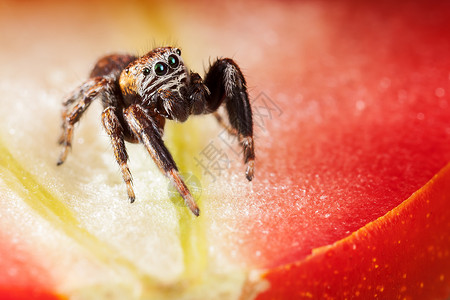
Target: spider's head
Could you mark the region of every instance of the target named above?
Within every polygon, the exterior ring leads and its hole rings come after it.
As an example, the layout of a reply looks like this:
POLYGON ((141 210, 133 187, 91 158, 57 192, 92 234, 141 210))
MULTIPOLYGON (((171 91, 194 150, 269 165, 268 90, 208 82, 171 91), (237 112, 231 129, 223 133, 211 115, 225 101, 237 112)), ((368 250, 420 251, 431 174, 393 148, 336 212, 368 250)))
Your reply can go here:
POLYGON ((162 47, 154 49, 131 64, 122 71, 120 78, 120 84, 122 92, 125 97, 130 96, 134 97, 138 96, 140 104, 158 114, 170 119, 174 119, 183 122, 189 117, 189 104, 185 96, 187 89, 188 72, 181 58, 181 52, 178 48, 170 47, 162 47))

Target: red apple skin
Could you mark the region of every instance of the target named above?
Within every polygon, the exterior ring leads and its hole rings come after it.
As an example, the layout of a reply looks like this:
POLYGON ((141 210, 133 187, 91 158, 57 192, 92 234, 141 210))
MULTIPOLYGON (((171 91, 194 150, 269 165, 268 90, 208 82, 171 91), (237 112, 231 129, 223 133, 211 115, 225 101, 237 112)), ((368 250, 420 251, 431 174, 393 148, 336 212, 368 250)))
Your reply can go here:
POLYGON ((0 299, 5 300, 27 300, 31 299, 36 300, 59 300, 68 299, 61 296, 58 296, 50 292, 46 291, 42 291, 38 289, 29 287, 20 288, 6 287, 0 289, 0 299))
POLYGON ((0 300, 26 300, 30 299, 37 300, 61 300, 66 298, 54 293, 55 288, 51 276, 48 275, 48 271, 38 265, 39 264, 29 251, 29 249, 25 249, 18 243, 11 240, 10 236, 3 233, 0 229, 0 239, 1 243, 0 252, 0 300))
POLYGON ((365 226, 346 238, 331 245, 316 249, 305 259, 296 263, 288 264, 269 271, 265 276, 271 284, 271 289, 259 295, 258 300, 275 299, 365 299, 377 298, 384 299, 445 299, 450 293, 450 212, 449 206, 450 196, 450 164, 426 185, 399 206, 384 216, 365 226))

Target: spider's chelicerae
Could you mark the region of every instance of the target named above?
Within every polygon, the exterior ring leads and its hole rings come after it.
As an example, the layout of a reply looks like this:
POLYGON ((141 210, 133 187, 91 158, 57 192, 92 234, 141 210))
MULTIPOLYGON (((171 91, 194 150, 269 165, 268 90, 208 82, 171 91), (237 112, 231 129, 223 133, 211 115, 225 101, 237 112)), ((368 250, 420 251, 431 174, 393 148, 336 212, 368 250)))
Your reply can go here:
POLYGON ((63 148, 58 162, 59 166, 65 161, 71 145, 74 126, 94 99, 100 99, 103 105, 102 122, 105 130, 110 137, 116 159, 127 187, 128 197, 132 203, 135 199, 132 183, 132 177, 127 163, 128 157, 124 141, 135 143, 142 142, 158 167, 170 180, 180 194, 191 211, 198 217, 199 209, 190 192, 179 173, 176 165, 162 138, 166 119, 184 122, 191 115, 214 113, 220 124, 227 128, 229 133, 237 136, 243 149, 243 154, 246 165, 246 177, 250 182, 254 174, 254 152, 252 114, 244 76, 236 63, 230 58, 218 59, 212 64, 203 81, 198 73, 188 71, 181 57, 181 51, 173 47, 163 47, 154 49, 142 57, 130 55, 112 55, 101 58, 97 63, 91 73, 89 79, 79 86, 63 104, 62 123, 63 131, 59 141, 63 148), (229 119, 229 125, 225 123, 216 110, 223 104, 225 106, 229 119))

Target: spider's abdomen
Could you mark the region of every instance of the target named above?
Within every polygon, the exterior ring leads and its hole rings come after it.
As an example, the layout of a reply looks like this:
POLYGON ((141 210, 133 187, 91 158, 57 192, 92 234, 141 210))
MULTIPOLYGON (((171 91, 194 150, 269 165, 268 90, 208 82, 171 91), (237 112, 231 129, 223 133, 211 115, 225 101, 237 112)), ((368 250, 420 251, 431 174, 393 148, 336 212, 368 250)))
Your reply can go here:
POLYGON ((131 63, 137 59, 137 57, 132 55, 122 54, 114 54, 112 55, 104 56, 97 62, 90 74, 90 78, 100 76, 100 77, 107 76, 113 76, 117 78, 120 76, 121 71, 131 63))

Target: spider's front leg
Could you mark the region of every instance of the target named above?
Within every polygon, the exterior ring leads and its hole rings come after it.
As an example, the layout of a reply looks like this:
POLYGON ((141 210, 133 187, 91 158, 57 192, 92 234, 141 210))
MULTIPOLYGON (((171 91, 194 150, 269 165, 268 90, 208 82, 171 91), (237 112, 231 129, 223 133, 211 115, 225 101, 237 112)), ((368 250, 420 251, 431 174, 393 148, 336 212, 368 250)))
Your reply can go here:
POLYGON ((170 153, 164 144, 157 122, 138 104, 133 104, 124 110, 124 116, 127 123, 135 136, 139 138, 140 142, 144 145, 158 167, 171 181, 184 200, 186 204, 193 213, 194 215, 199 216, 199 209, 186 185, 183 181, 179 173, 176 165, 170 153))
MULTIPOLYGON (((254 163, 255 155, 254 151, 253 130, 252 112, 247 90, 245 79, 237 64, 231 59, 227 58, 223 59, 218 59, 210 68, 204 80, 204 82, 210 93, 209 97, 206 97, 206 113, 215 112, 223 102, 227 111, 231 128, 226 127, 229 133, 234 134, 238 137, 240 143, 243 149, 244 161, 247 166, 246 173, 246 177, 250 182, 254 176, 254 163)), ((219 115, 215 114, 219 122, 224 125, 219 115)))
POLYGON ((59 139, 59 143, 63 146, 57 165, 61 165, 67 159, 68 152, 71 147, 72 142, 74 125, 79 121, 82 115, 100 92, 104 91, 110 87, 112 83, 110 83, 107 79, 100 77, 95 77, 89 79, 84 83, 64 102, 64 106, 62 114, 62 133, 59 139), (75 104, 73 107, 69 108, 74 102, 75 104))

